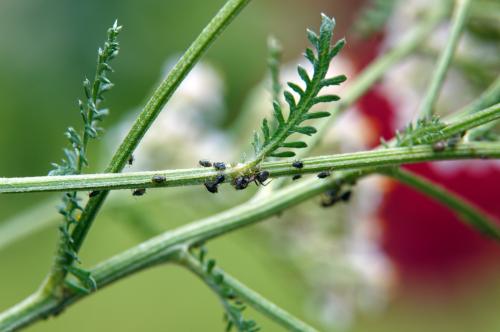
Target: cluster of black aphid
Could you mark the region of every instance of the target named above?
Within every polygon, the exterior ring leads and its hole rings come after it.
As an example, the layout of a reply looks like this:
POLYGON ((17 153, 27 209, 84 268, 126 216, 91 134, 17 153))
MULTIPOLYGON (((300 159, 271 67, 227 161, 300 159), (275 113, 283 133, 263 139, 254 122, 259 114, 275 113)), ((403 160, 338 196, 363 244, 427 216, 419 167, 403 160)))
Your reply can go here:
MULTIPOLYGON (((242 190, 247 188, 249 184, 253 182, 257 185, 266 185, 266 181, 269 179, 270 173, 267 171, 258 171, 251 174, 243 175, 238 176, 233 179, 231 183, 236 190, 242 190)), ((223 172, 226 168, 226 164, 223 162, 212 162, 204 159, 199 161, 199 164, 203 167, 214 167, 216 170, 221 171, 214 179, 205 181, 204 185, 210 193, 218 193, 218 185, 226 181, 226 176, 223 172)))
POLYGON ((338 189, 330 189, 324 193, 321 202, 321 206, 324 207, 330 207, 337 203, 338 202, 348 202, 350 199, 352 195, 352 191, 350 190, 344 191, 342 192, 338 189))

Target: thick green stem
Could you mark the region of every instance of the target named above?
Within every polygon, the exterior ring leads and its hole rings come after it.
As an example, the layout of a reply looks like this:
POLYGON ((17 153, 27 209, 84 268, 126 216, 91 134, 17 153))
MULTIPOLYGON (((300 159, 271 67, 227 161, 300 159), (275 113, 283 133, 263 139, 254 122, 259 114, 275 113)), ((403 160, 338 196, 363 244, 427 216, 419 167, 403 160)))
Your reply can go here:
MULTIPOLYGON (((301 170, 293 167, 290 162, 284 161, 263 162, 259 169, 269 171, 271 177, 283 177, 298 174, 306 174, 329 170, 342 170, 381 167, 440 160, 473 159, 478 158, 483 159, 500 157, 500 143, 484 142, 463 143, 453 148, 438 152, 434 151, 431 145, 421 145, 410 147, 380 149, 369 151, 312 157, 302 159, 304 166, 301 170)), ((56 177, 37 177, 0 179, 0 193, 24 193, 28 192, 108 190, 142 188, 149 188, 172 187, 201 184, 216 177, 219 172, 202 168, 171 170, 140 172, 100 174, 92 174, 56 177), (165 181, 157 183, 151 180, 156 176, 164 177, 165 181)), ((226 168, 226 183, 231 181, 230 174, 238 174, 239 168, 226 168)))
MULTIPOLYGON (((251 1, 249 0, 228 0, 225 4, 195 40, 156 90, 132 126, 128 134, 114 155, 105 172, 110 173, 116 173, 120 172, 146 132, 171 96, 189 72, 213 42, 246 5, 251 1)), ((75 251, 79 250, 96 216, 108 194, 108 191, 103 191, 89 200, 72 235, 75 251)), ((46 288, 51 289, 62 284, 67 272, 59 266, 55 266, 47 279, 46 288)), ((71 264, 73 258, 69 256, 62 260, 71 264)))
POLYGON ((413 173, 402 169, 389 169, 383 173, 403 183, 441 203, 455 213, 458 217, 483 234, 497 239, 500 238, 500 233, 494 220, 490 219, 487 214, 478 207, 466 200, 435 183, 413 173))
MULTIPOLYGON (((56 191, 93 190, 103 190, 133 188, 168 187, 199 184, 219 174, 212 169, 197 168, 193 169, 117 174, 104 174, 64 176, 0 179, 0 193, 56 191), (156 182, 152 181, 154 175, 164 176, 166 181, 156 182)), ((300 173, 309 173, 329 169, 342 169, 368 167, 375 167, 435 160, 474 158, 496 158, 497 145, 493 143, 470 143, 461 145, 457 148, 435 153, 429 147, 419 146, 407 148, 380 149, 371 151, 309 158, 304 159, 305 168, 299 170, 294 168, 287 162, 267 162, 262 164, 261 169, 270 171, 271 176, 285 176, 300 173)), ((490 122, 500 118, 500 104, 495 104, 487 109, 461 117, 450 123, 437 134, 430 136, 424 136, 428 133, 423 131, 424 138, 419 139, 425 143, 431 143, 436 140, 445 139, 490 122), (432 140, 425 141, 426 137, 432 137, 432 140)), ((237 175, 240 169, 228 168, 226 172, 226 181, 230 181, 233 176, 237 175)))
MULTIPOLYGON (((317 332, 317 330, 307 324, 286 311, 282 309, 225 272, 221 269, 216 267, 212 272, 223 276, 223 283, 231 289, 235 293, 236 297, 244 302, 256 310, 279 324, 289 331, 300 332, 317 332)), ((217 292, 217 287, 213 287, 211 280, 207 277, 207 273, 200 262, 192 255, 185 252, 179 260, 179 263, 187 268, 199 277, 212 288, 217 292)))
POLYGON ((471 0, 457 0, 457 4, 454 12, 450 36, 446 45, 438 60, 438 62, 430 83, 420 108, 419 113, 421 118, 431 118, 434 113, 434 107, 444 82, 445 78, 458 44, 461 35, 464 28, 469 8, 470 8, 471 0))

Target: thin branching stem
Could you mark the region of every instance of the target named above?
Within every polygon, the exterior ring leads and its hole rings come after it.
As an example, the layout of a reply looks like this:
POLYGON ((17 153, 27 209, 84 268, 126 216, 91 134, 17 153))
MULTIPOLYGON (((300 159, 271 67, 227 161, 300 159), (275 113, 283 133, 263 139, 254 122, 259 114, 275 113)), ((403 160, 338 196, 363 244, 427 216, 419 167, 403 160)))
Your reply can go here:
POLYGON ((497 234, 495 235, 500 238, 500 234, 498 230, 495 226, 495 221, 488 217, 487 213, 475 205, 443 187, 414 173, 403 169, 388 169, 382 173, 387 175, 408 186, 426 195, 447 207, 461 219, 485 235, 497 234))
MULTIPOLYGON (((289 331, 300 332, 317 332, 317 330, 307 324, 265 298, 261 295, 248 287, 218 267, 214 267, 213 273, 222 276, 221 279, 225 286, 229 287, 236 297, 244 302, 256 310, 282 326, 289 331)), ((210 286, 210 280, 207 276, 207 272, 198 259, 188 252, 184 251, 181 258, 179 259, 179 263, 184 266, 202 279, 210 286)))
POLYGON ((472 0, 456 0, 456 7, 454 11, 450 35, 444 49, 440 55, 434 72, 427 91, 420 107, 419 113, 420 117, 430 119, 434 113, 435 104, 445 80, 446 74, 449 68, 465 25, 466 19, 472 0))

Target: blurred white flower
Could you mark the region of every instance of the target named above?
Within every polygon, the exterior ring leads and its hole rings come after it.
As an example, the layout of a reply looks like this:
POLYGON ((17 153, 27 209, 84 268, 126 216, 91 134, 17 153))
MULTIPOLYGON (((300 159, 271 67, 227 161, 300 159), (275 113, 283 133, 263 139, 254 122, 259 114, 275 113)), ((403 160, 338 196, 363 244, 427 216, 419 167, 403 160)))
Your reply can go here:
MULTIPOLYGON (((186 167, 196 167, 198 160, 204 158, 224 161, 233 154, 233 148, 230 140, 217 126, 225 114, 224 95, 224 85, 220 76, 211 65, 201 62, 194 67, 166 105, 142 140, 134 154, 134 165, 128 170, 141 170, 164 169, 181 166, 186 167)), ((117 135, 123 137, 130 128, 137 111, 135 111, 119 126, 117 135)), ((162 76, 166 75, 174 62, 169 61, 162 76)))

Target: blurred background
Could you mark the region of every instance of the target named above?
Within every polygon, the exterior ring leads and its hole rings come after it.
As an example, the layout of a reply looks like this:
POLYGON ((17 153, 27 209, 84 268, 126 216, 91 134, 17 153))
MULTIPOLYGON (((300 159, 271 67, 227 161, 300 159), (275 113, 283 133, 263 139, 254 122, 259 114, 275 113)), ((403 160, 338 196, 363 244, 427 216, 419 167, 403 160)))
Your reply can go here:
MULTIPOLYGON (((279 305, 325 331, 494 331, 500 329, 499 247, 463 225, 446 209, 405 187, 382 178, 373 177, 360 182, 351 204, 321 210, 317 198, 262 224, 232 233, 208 244, 209 256, 216 258, 219 266, 279 305)), ((81 80, 94 74, 96 51, 104 40, 106 30, 117 17, 124 29, 120 36, 121 51, 113 66, 116 71, 111 78, 116 85, 105 102, 112 112, 105 121, 106 135, 90 147, 90 172, 101 171, 154 87, 224 2, 220 0, 121 1, 3 0, 0 4, 0 177, 45 175, 62 157, 65 127, 81 125, 76 100, 82 97, 81 80)), ((284 46, 282 79, 294 79, 296 66, 307 43, 305 28, 318 28, 322 11, 337 19, 336 38, 346 36, 349 45, 333 65, 334 74, 346 73, 352 79, 380 53, 393 45, 432 8, 432 1, 412 1, 254 0, 216 42, 176 94, 139 147, 135 164, 126 171, 194 167, 200 158, 238 161, 249 146, 251 133, 263 116, 271 112, 266 63, 268 35, 275 35, 284 46)), ((56 318, 34 324, 27 331, 104 331, 111 328, 123 331, 222 331, 222 309, 208 288, 188 272, 171 265, 148 270, 116 283, 78 303, 56 318)), ((165 190, 150 190, 143 198, 132 197, 129 191, 114 192, 99 216, 82 251, 83 266, 91 266, 158 233, 210 215, 246 201, 256 189, 239 192, 223 187, 220 195, 210 195, 200 186, 165 190)), ((330 130, 317 154, 364 149, 377 145, 380 137, 388 138, 414 115, 437 54, 447 37, 448 25, 444 22, 417 52, 397 66, 330 130)), ((29 195, 3 195, 0 200, 0 312, 33 292, 46 274, 55 248, 59 218, 55 208, 61 195, 37 194, 29 195)), ((484 90, 500 74, 500 5, 494 0, 475 0, 470 21, 438 106, 442 114, 460 108, 484 90)), ((500 186, 500 169, 497 162, 420 164, 410 169, 437 181, 479 205, 498 219, 500 215, 497 191, 500 186)), ((255 319, 264 331, 279 331, 283 329, 250 309, 245 316, 255 319)))

